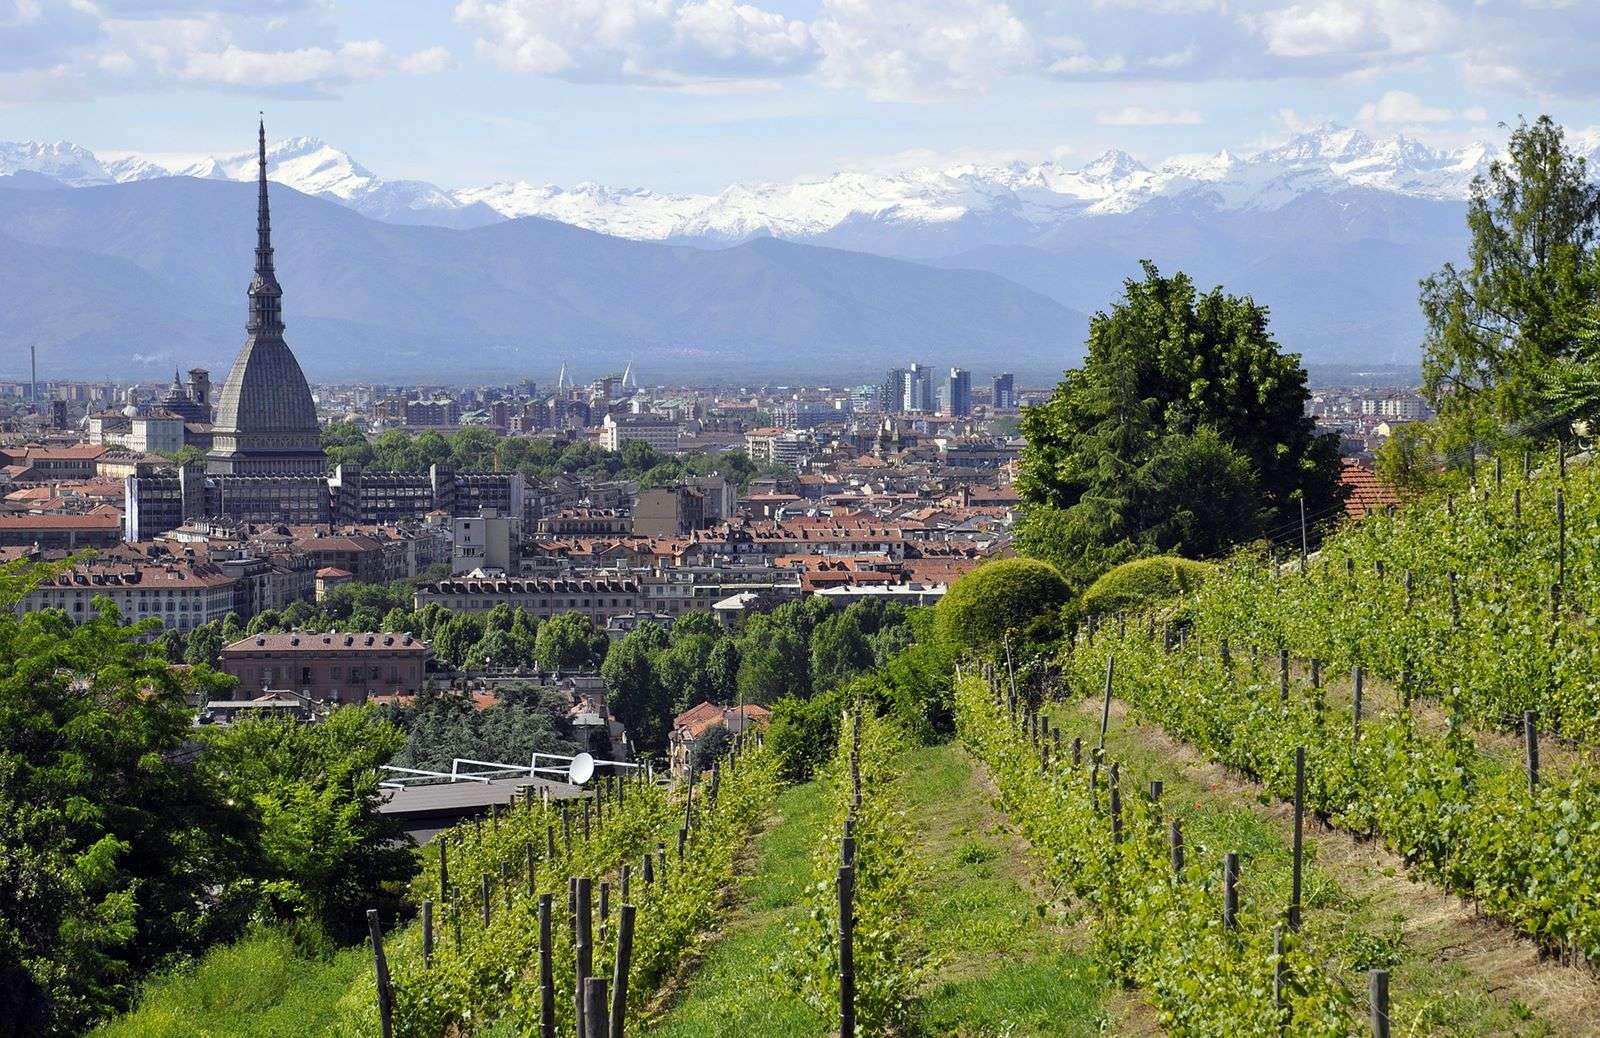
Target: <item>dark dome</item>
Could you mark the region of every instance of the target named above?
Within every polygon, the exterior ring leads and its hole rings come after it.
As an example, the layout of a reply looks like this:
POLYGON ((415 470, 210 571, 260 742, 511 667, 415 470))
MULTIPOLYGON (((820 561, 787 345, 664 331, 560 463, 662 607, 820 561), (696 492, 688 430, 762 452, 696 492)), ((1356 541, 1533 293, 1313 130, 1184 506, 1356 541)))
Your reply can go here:
POLYGON ((281 338, 251 336, 238 354, 218 397, 213 431, 246 434, 262 432, 309 434, 315 444, 318 427, 316 409, 309 386, 295 357, 281 338))

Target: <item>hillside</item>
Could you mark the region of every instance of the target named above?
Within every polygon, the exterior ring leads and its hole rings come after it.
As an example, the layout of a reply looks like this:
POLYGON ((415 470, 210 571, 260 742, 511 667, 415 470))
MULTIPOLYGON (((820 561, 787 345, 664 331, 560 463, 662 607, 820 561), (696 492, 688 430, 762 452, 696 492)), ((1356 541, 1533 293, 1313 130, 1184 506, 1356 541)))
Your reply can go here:
MULTIPOLYGON (((876 378, 885 367, 916 357, 998 366, 1048 376, 1077 358, 1086 324, 1083 315, 990 273, 937 269, 903 261, 763 238, 721 251, 624 240, 532 217, 461 230, 383 223, 333 203, 279 188, 273 195, 274 240, 291 344, 312 379, 549 377, 564 363, 582 372, 632 359, 639 368, 724 377, 876 378)), ((56 375, 155 374, 195 363, 225 369, 242 335, 243 300, 253 248, 254 190, 231 181, 171 177, 76 189, 0 189, 0 263, 30 286, 0 313, 0 365, 22 371, 30 343, 56 375)))

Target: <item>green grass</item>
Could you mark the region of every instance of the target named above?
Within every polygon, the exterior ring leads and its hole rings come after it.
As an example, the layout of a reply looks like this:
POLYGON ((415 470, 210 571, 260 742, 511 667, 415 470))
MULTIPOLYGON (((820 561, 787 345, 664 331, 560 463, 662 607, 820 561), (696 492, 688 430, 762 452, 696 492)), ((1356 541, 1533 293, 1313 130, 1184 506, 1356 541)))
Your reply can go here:
POLYGON ((136 1009, 94 1031, 97 1038, 208 1038, 225 1035, 243 1038, 301 1038, 334 1033, 339 1001, 371 960, 364 946, 348 949, 326 960, 300 958, 290 938, 278 931, 263 930, 230 944, 214 948, 191 967, 164 975, 146 984, 136 1009))
POLYGON ((919 829, 918 852, 922 867, 918 902, 913 908, 921 940, 932 961, 929 981, 918 1002, 919 1023, 923 1034, 946 1036, 1079 1036, 1099 1033, 1109 1022, 1104 1003, 1109 994, 1105 977, 1081 951, 1082 935, 1043 909, 1045 897, 1030 886, 1030 866, 1021 847, 1007 836, 971 757, 954 744, 911 751, 901 783, 909 822, 919 829))
POLYGON ((820 1014, 768 977, 769 967, 786 944, 790 927, 803 918, 803 891, 809 879, 811 851, 822 838, 826 812, 820 788, 813 783, 787 789, 777 800, 778 822, 756 839, 752 866, 738 887, 737 906, 722 935, 712 946, 662 1021, 648 1031, 653 1038, 815 1038, 829 1032, 829 1024, 820 1014))

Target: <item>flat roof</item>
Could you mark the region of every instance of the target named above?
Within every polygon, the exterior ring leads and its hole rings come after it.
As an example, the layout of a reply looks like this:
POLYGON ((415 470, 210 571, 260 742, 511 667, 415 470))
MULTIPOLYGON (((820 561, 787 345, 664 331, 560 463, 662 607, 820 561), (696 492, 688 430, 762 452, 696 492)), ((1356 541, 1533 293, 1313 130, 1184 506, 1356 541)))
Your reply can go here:
POLYGON ((409 785, 403 788, 385 788, 381 790, 383 799, 378 808, 380 814, 401 815, 462 812, 486 809, 493 805, 506 805, 524 787, 547 790, 551 799, 575 799, 585 796, 585 788, 547 779, 518 776, 486 782, 464 781, 409 785))

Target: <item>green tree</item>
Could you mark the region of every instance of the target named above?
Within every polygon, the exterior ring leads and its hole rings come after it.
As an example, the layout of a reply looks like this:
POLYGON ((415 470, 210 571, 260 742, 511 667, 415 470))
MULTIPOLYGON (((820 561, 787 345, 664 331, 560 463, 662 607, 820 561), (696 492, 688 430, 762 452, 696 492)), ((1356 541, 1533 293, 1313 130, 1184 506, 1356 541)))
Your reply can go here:
POLYGON ((1432 422, 1415 422, 1398 425, 1377 452, 1375 468, 1377 476, 1407 498, 1416 497, 1440 485, 1444 477, 1444 459, 1435 446, 1441 426, 1432 422))
POLYGON ((218 789, 197 780, 178 752, 193 735, 188 699, 218 694, 227 684, 206 666, 183 672, 172 669, 158 646, 138 640, 159 630, 155 620, 129 627, 104 597, 82 624, 53 609, 18 617, 12 609, 48 568, 0 567, 0 1014, 0 1032, 21 1035, 81 1034, 97 1019, 124 1006, 141 974, 172 956, 194 951, 210 939, 233 933, 249 908, 239 863, 247 855, 248 827, 218 789))
POLYGON ((398 906, 397 884, 416 872, 415 858, 404 844, 397 823, 379 814, 378 766, 388 762, 406 741, 402 732, 369 708, 345 706, 317 726, 280 718, 248 720, 208 733, 208 751, 202 758, 208 782, 225 791, 234 802, 244 804, 260 829, 255 873, 271 908, 280 919, 314 927, 339 942, 350 942, 361 935, 367 907, 387 908, 390 916, 398 906))
POLYGON ((214 622, 196 626, 189 633, 183 655, 183 662, 193 665, 204 664, 213 665, 217 663, 224 642, 219 625, 214 622))
POLYGON ((539 665, 550 670, 565 669, 593 670, 606 658, 610 644, 604 632, 598 628, 587 615, 577 612, 565 612, 551 618, 540 625, 537 634, 535 652, 539 665))
POLYGON ((1201 295, 1183 273, 1167 278, 1146 262, 1143 280, 1127 280, 1122 301, 1092 318, 1084 366, 1069 371, 1047 403, 1025 410, 1022 423, 1026 440, 1018 483, 1025 507, 1018 538, 1029 553, 1052 560, 1078 589, 1111 565, 1138 555, 1174 551, 1193 554, 1248 540, 1270 527, 1297 517, 1300 497, 1314 517, 1330 513, 1341 501, 1337 436, 1318 436, 1304 410, 1309 391, 1297 355, 1281 353, 1268 329, 1266 308, 1217 288, 1201 295))
POLYGON ((738 643, 739 666, 737 674, 737 690, 743 702, 761 705, 771 704, 789 693, 808 699, 812 691, 810 676, 810 615, 796 603, 789 603, 770 614, 753 616, 747 623, 738 643))
POLYGON ((851 607, 823 619, 814 629, 811 639, 811 681, 813 689, 820 690, 830 688, 870 669, 874 662, 872 648, 861 624, 861 614, 851 607))
POLYGON ((451 667, 460 668, 466 666, 472 649, 483 637, 484 628, 481 618, 472 613, 457 613, 436 628, 433 643, 434 654, 442 661, 451 667))
POLYGON ((1568 149, 1562 128, 1545 115, 1530 124, 1523 122, 1511 133, 1506 157, 1492 162, 1486 175, 1474 182, 1468 207, 1469 259, 1464 269, 1450 263, 1422 282, 1421 305, 1428 322, 1423 361, 1424 388, 1438 407, 1443 449, 1454 450, 1480 439, 1495 441, 1504 433, 1535 436, 1563 433, 1572 420, 1596 415, 1567 413, 1549 400, 1552 375, 1583 346, 1583 323, 1594 316, 1600 293, 1595 244, 1600 228, 1600 189, 1589 178, 1585 160, 1568 149))
POLYGON ((952 586, 934 609, 935 631, 942 642, 959 649, 989 650, 1000 644, 1008 633, 1020 631, 1041 614, 1057 611, 1072 598, 1067 584, 1052 566, 1036 559, 1012 558, 987 563, 965 575, 952 586))
POLYGON ((657 671, 657 657, 667 649, 667 635, 657 624, 646 622, 640 624, 612 645, 601 669, 613 714, 624 724, 633 743, 647 750, 664 750, 672 716, 672 696, 657 671))
POLYGON ((726 704, 729 687, 725 674, 719 673, 714 665, 723 663, 713 658, 720 644, 732 640, 698 632, 682 638, 674 628, 669 644, 656 658, 657 674, 666 692, 668 701, 675 712, 680 712, 699 702, 726 704))

